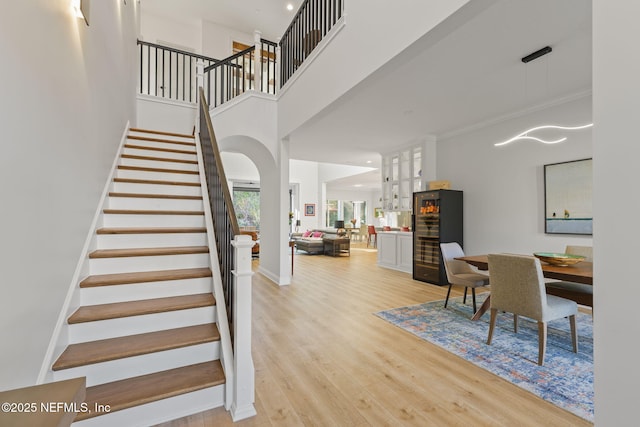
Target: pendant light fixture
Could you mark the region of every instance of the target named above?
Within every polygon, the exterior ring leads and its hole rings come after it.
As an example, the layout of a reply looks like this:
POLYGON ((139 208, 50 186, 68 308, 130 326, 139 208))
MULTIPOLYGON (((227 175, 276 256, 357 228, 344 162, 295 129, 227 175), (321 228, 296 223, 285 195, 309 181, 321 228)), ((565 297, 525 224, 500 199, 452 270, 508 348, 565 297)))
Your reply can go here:
MULTIPOLYGON (((534 127, 524 131, 517 135, 505 141, 493 144, 496 146, 501 146, 509 144, 509 143, 521 140, 530 140, 546 144, 553 144, 560 143, 566 140, 568 137, 563 137, 556 139, 544 139, 540 137, 529 135, 529 133, 546 129, 571 130, 576 130, 585 129, 593 126, 593 123, 589 123, 584 125, 571 126, 549 125, 543 125, 534 127)), ((520 59, 521 61, 526 64, 553 51, 550 46, 546 46, 520 59)))
POLYGON ((515 141, 522 140, 531 140, 543 143, 544 144, 554 144, 559 143, 565 141, 568 137, 563 137, 559 139, 553 140, 545 140, 541 138, 527 135, 531 132, 544 129, 576 130, 588 128, 593 126, 593 123, 583 125, 575 126, 569 126, 547 125, 538 126, 527 130, 517 135, 512 138, 502 142, 494 144, 494 146, 500 146, 508 144, 515 141))

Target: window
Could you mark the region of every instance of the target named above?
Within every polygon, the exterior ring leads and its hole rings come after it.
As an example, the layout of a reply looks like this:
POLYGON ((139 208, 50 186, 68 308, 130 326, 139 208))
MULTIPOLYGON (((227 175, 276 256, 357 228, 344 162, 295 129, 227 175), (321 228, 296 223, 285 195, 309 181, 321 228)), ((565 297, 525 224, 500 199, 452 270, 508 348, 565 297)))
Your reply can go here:
POLYGON ((351 223, 354 227, 358 228, 363 224, 367 224, 366 211, 366 201, 354 201, 332 200, 327 200, 327 211, 326 224, 330 227, 334 227, 335 221, 338 220, 345 220, 345 225, 350 226, 351 223), (356 220, 355 225, 350 221, 355 218, 356 220))
POLYGON ((260 220, 260 192, 259 188, 234 187, 233 192, 233 203, 239 227, 255 227, 256 230, 259 230, 260 220))

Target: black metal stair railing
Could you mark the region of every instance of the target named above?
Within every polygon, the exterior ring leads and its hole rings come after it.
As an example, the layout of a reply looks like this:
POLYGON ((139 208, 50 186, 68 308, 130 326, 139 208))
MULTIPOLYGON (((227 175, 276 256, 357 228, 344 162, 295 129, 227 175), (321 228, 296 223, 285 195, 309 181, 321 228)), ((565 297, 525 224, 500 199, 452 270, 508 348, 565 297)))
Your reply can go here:
POLYGON ((212 65, 205 67, 204 72, 205 91, 207 99, 209 99, 212 106, 216 107, 245 92, 245 91, 254 89, 254 79, 253 68, 255 45, 248 48, 212 65))
POLYGON ((260 92, 271 94, 276 94, 276 72, 277 56, 276 52, 278 44, 265 39, 261 39, 261 58, 260 67, 261 81, 260 92))
POLYGON ((138 40, 139 71, 138 76, 138 88, 140 94, 155 96, 173 100, 195 103, 197 99, 197 69, 196 65, 199 60, 207 67, 219 61, 216 59, 169 47, 138 40))
POLYGON ((231 242, 239 232, 239 229, 226 177, 224 171, 217 142, 209 114, 209 107, 204 94, 204 89, 200 87, 200 109, 199 113, 200 131, 200 142, 202 150, 207 186, 215 236, 219 265, 221 274, 230 331, 233 331, 233 287, 234 249, 231 242))
POLYGON ((280 75, 280 84, 282 87, 301 65, 319 43, 343 15, 344 0, 306 0, 301 6, 280 41, 281 54, 280 75))

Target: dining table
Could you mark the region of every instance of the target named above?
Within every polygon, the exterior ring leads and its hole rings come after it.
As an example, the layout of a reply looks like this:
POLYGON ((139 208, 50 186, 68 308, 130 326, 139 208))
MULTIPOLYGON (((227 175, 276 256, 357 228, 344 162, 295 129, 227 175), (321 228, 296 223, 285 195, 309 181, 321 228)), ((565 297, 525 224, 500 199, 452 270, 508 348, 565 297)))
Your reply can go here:
MULTIPOLYGON (((585 261, 576 264, 565 266, 553 265, 541 261, 541 266, 544 278, 546 278, 585 284, 589 285, 593 285, 593 263, 585 261)), ((474 255, 454 258, 458 260, 464 261, 480 270, 486 271, 489 269, 488 262, 488 255, 474 255)), ((479 319, 490 307, 490 293, 481 306, 474 314, 471 319, 475 321, 479 319)))

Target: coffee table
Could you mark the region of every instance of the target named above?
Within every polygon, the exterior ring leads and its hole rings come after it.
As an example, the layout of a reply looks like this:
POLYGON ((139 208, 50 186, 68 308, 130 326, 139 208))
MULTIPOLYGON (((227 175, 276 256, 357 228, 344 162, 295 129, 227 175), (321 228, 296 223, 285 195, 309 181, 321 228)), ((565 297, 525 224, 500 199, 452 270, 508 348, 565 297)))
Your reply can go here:
POLYGON ((340 237, 336 238, 323 238, 324 250, 324 255, 337 256, 350 256, 350 239, 346 237, 340 237))

